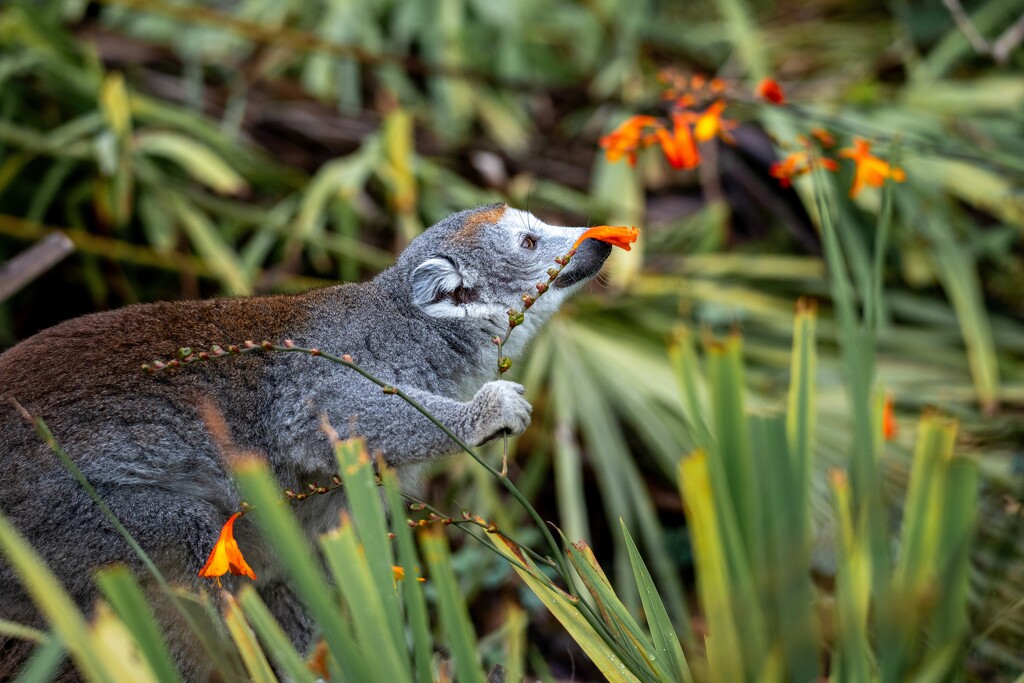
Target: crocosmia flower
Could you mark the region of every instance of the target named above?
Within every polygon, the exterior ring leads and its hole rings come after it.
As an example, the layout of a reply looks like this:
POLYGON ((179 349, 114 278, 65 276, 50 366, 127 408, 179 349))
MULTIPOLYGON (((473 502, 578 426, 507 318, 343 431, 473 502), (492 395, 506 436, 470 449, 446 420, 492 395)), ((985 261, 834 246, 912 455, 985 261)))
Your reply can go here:
POLYGON ((892 440, 898 435, 898 426, 895 417, 893 401, 890 396, 886 396, 883 406, 882 423, 882 429, 884 440, 892 440))
POLYGON ((692 113, 680 112, 672 115, 673 128, 671 132, 661 127, 656 131, 657 139, 667 160, 672 167, 679 169, 692 169, 699 165, 701 159, 691 127, 693 117, 692 113))
POLYGON ((722 115, 727 103, 723 100, 718 100, 709 106, 706 111, 698 117, 694 127, 694 134, 697 140, 703 142, 710 140, 716 137, 721 137, 724 141, 732 143, 732 139, 728 131, 736 126, 735 122, 722 119, 722 115))
POLYGON ((637 157, 637 151, 647 143, 644 132, 648 128, 660 129, 661 125, 655 117, 649 116, 632 116, 613 131, 600 139, 599 144, 605 151, 606 157, 611 163, 625 157, 630 165, 635 165, 637 157))
POLYGON ((906 176, 903 169, 892 166, 887 162, 871 154, 871 143, 861 138, 855 138, 853 147, 840 150, 840 156, 851 159, 856 163, 856 168, 854 181, 850 191, 850 197, 856 197, 865 186, 877 187, 882 187, 887 177, 896 182, 903 182, 906 176))
POLYGON ((636 241, 639 232, 636 227, 616 226, 595 226, 586 230, 577 240, 571 249, 574 250, 586 239, 593 239, 605 242, 621 248, 627 251, 631 249, 630 245, 636 241))
POLYGON ((799 151, 788 154, 782 161, 771 164, 769 174, 773 177, 778 179, 782 188, 791 186, 793 178, 801 176, 811 171, 814 166, 830 171, 836 171, 838 167, 837 162, 831 159, 820 157, 812 157, 808 151, 799 151))
POLYGON ((785 104, 785 98, 781 88, 776 80, 770 78, 766 78, 761 80, 756 89, 757 95, 769 102, 773 104, 785 104))
POLYGON ((233 524, 242 513, 235 513, 223 525, 220 535, 203 568, 199 571, 198 575, 203 577, 216 579, 219 585, 221 576, 229 572, 234 575, 243 575, 255 580, 257 576, 245 560, 233 535, 233 524))

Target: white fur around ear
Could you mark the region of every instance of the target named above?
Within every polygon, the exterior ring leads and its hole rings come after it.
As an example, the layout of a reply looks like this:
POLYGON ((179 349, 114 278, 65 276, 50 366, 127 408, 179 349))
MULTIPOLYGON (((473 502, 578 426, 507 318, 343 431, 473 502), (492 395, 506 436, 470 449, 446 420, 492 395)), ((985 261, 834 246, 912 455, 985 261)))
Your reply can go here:
POLYGON ((412 275, 412 299, 415 304, 424 308, 437 303, 462 285, 463 277, 453 262, 446 258, 432 258, 425 261, 415 268, 412 275))

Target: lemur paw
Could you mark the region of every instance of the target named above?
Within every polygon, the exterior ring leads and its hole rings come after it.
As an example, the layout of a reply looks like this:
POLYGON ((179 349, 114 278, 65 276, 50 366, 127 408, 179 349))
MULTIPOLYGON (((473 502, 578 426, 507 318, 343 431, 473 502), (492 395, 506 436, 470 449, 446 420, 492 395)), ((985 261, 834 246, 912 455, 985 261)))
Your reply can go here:
POLYGON ((472 401, 472 412, 470 417, 471 431, 471 442, 473 446, 479 446, 503 434, 516 435, 522 434, 530 423, 530 414, 533 408, 523 397, 524 387, 518 383, 502 380, 488 382, 477 392, 472 401))

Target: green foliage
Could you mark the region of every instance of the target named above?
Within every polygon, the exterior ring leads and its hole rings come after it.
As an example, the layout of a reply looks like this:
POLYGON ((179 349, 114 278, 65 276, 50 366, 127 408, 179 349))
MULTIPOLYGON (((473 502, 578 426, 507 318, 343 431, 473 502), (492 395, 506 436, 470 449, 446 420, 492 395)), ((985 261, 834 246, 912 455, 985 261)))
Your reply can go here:
MULTIPOLYGON (((344 528, 327 540, 326 569, 307 562, 314 550, 283 514, 267 513, 285 567, 316 602, 333 672, 356 678, 373 665, 355 644, 378 641, 396 657, 389 675, 423 681, 450 675, 434 644, 449 643, 468 680, 505 655, 505 632, 469 633, 466 608, 481 629, 496 604, 512 604, 530 624, 529 662, 551 656, 540 604, 550 610, 608 679, 683 679, 806 678, 821 672, 811 653, 824 640, 835 680, 940 679, 947 671, 1014 676, 1023 669, 1020 418, 1024 397, 1024 327, 1021 323, 1024 145, 1020 50, 1002 64, 979 55, 941 6, 730 1, 699 3, 442 0, 438 2, 246 0, 217 4, 160 0, 20 0, 0 7, 0 258, 61 227, 78 247, 58 286, 89 299, 91 308, 183 295, 283 291, 371 276, 426 224, 469 205, 508 198, 582 221, 641 224, 643 246, 612 258, 609 291, 578 299, 515 365, 535 404, 534 426, 511 455, 511 477, 571 539, 598 539, 591 555, 573 549, 574 583, 554 588, 550 565, 520 549, 543 541, 498 481, 473 462, 451 461, 438 505, 462 505, 497 521, 491 544, 458 543, 450 556, 431 538, 432 559, 459 582, 419 585, 416 531, 396 522, 392 543, 381 540, 378 508, 355 503, 344 528), (786 194, 751 160, 765 147, 742 140, 696 174, 671 174, 654 154, 643 155, 635 170, 593 154, 597 136, 626 114, 659 108, 655 70, 667 65, 749 81, 776 74, 796 106, 738 108, 737 115, 772 135, 781 152, 811 125, 824 124, 844 141, 861 134, 907 170, 907 183, 848 200, 849 174, 803 179, 786 194), (880 400, 893 396, 901 433, 888 443, 880 438, 880 400), (695 470, 686 520, 674 492, 680 466, 695 470), (349 599, 381 612, 379 623, 352 623, 349 599), (801 307, 793 327, 793 305, 807 295, 820 301, 820 317, 801 307), (395 591, 386 560, 393 557, 408 573, 395 591), (698 342, 737 328, 743 335, 705 344, 703 371, 698 342), (954 449, 950 417, 917 416, 931 405, 959 421, 954 449), (366 547, 365 562, 348 565, 353 544, 366 547), (519 575, 541 602, 515 592, 519 575)), ((45 633, 0 623, 39 645, 24 678, 43 681, 66 656, 101 677, 128 670, 85 661, 83 651, 111 633, 164 681, 167 659, 128 578, 115 572, 102 578, 113 613, 83 625, 57 605, 45 633)), ((242 589, 236 605, 175 594, 224 679, 266 678, 266 663, 295 680, 309 680, 303 653, 293 651, 252 589, 242 589)), ((54 305, 49 288, 0 306, 0 344, 7 345, 54 305)), ((1024 10, 1020 0, 963 3, 980 33, 993 39, 1024 10)), ((256 469, 242 475, 268 499, 277 490, 256 469)), ((403 507, 396 491, 388 490, 392 511, 403 507)))

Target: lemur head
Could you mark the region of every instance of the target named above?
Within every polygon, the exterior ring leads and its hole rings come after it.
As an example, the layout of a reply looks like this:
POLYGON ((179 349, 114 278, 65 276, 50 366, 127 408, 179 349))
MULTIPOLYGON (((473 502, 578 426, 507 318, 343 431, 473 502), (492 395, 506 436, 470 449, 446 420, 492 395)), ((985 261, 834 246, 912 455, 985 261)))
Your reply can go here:
MULTIPOLYGON (((453 214, 430 228, 412 242, 399 258, 399 267, 408 273, 413 304, 427 315, 436 318, 460 318, 478 322, 490 334, 500 334, 507 326, 509 308, 522 310, 522 294, 537 294, 535 284, 549 281, 548 270, 556 266, 555 259, 566 254, 585 228, 550 226, 527 212, 496 204, 453 214)), ((525 317, 523 342, 545 322, 568 296, 599 272, 611 249, 608 244, 587 239, 578 249, 571 261, 547 292, 530 308, 525 317)))

